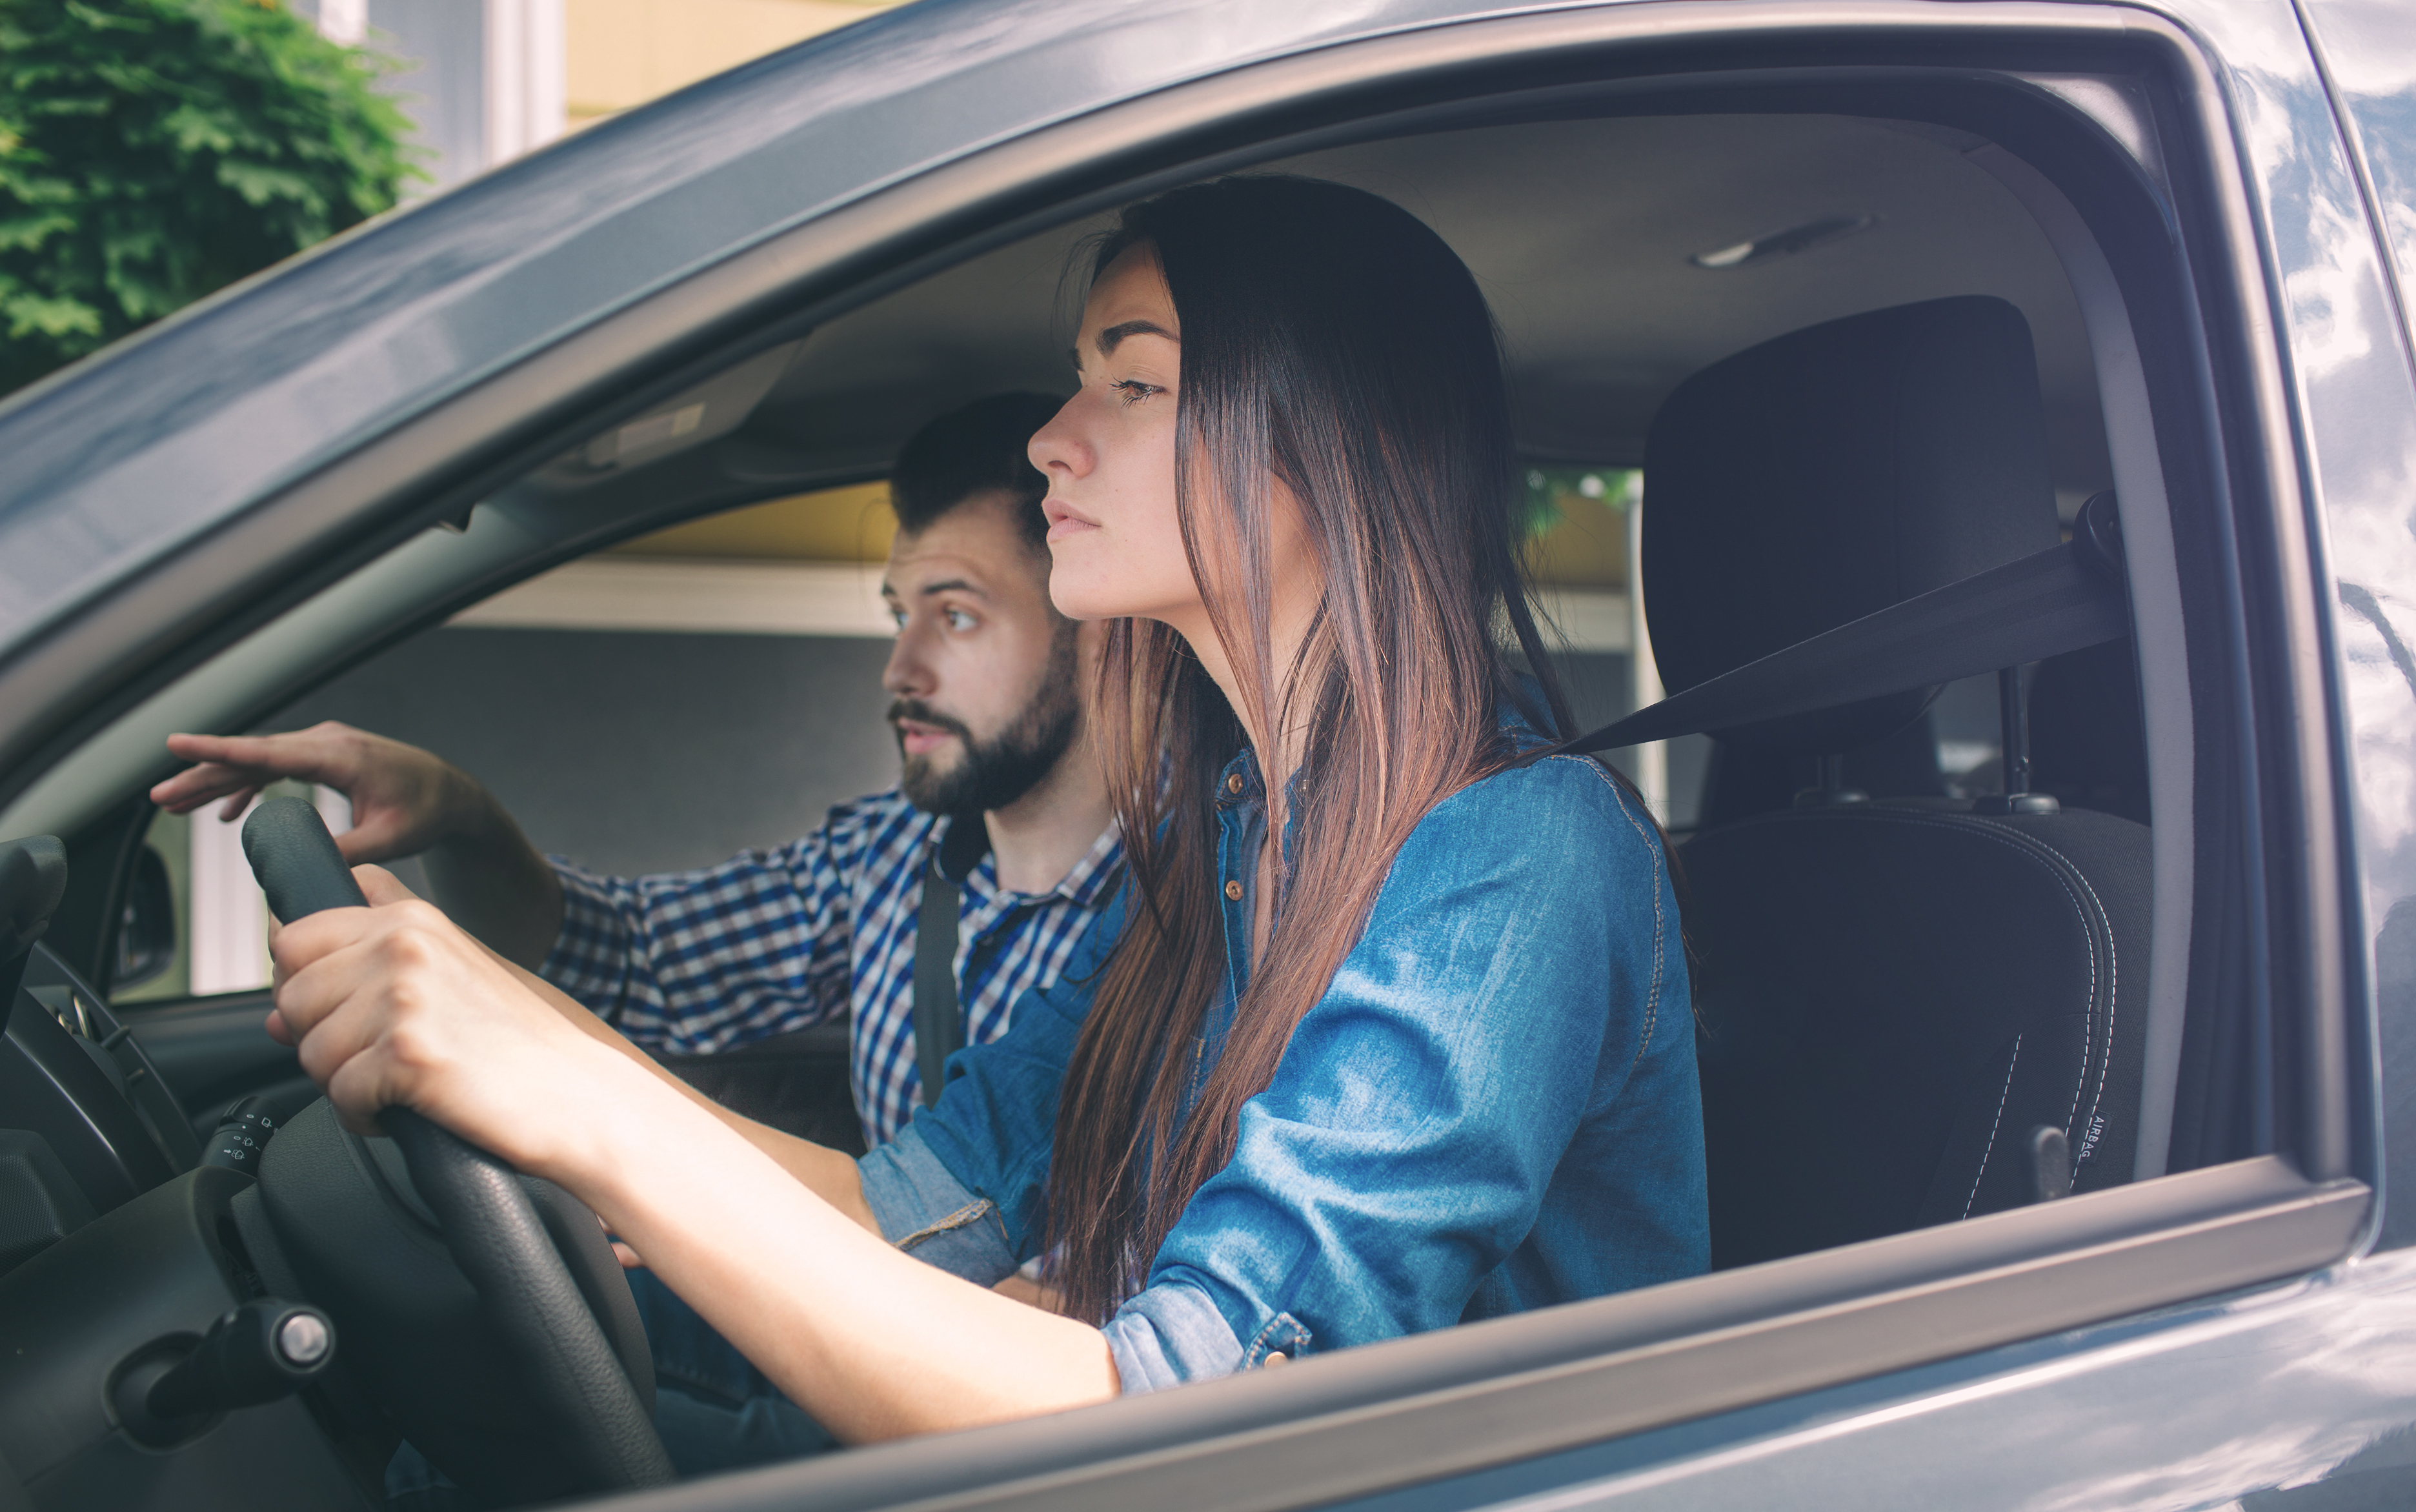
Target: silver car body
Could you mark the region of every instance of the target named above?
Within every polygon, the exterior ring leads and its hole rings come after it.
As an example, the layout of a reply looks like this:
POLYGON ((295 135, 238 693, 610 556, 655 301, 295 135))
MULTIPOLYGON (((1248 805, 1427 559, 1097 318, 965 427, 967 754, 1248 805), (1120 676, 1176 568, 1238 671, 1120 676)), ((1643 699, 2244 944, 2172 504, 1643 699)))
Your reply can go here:
MULTIPOLYGON (((1526 1399, 1433 1389, 1421 1435, 1465 1441, 1387 1476, 1370 1437, 1322 1425, 1310 1369, 1296 1410, 1219 1385, 1188 1410, 1171 1399, 1103 1409, 1096 1472, 1083 1468, 1088 1419, 873 1450, 640 1501, 657 1505, 1108 1504, 1354 1505, 1374 1508, 2151 1508, 2399 1506, 2416 1496, 2416 1217, 2388 1204, 2416 1175, 2416 16, 2386 0, 2161 0, 2129 7, 2023 0, 1751 0, 1482 6, 1429 0, 923 0, 727 74, 352 234, 208 301, 0 407, 0 794, 30 824, 130 780, 90 743, 278 605, 418 533, 437 500, 470 501, 529 466, 567 416, 637 410, 710 371, 723 349, 816 286, 904 281, 979 241, 995 244, 1081 167, 1248 110, 1481 57, 1779 33, 2152 31, 2193 54, 2229 138, 2213 177, 2252 253, 2261 433, 2300 558, 2275 567, 2313 638, 2293 645, 2291 726, 2310 812, 2315 919, 2342 948, 2315 951, 2348 1081, 2332 1137, 2307 1142, 2254 1202, 2324 1216, 2305 1263, 2250 1254, 2235 1280, 2143 1308, 2059 1293, 2075 1279, 2039 1272, 2048 1328, 2003 1324, 1983 1347, 1906 1344, 1843 1381, 1812 1363, 1711 1390, 1676 1413, 1606 1411, 1599 1429, 1529 1430, 1556 1377, 1545 1369, 1526 1399)), ((1567 1383, 1612 1402, 1692 1389, 1646 1375, 1567 1383)), ((2068 93, 2112 131, 2128 117, 2076 82, 2068 93)), ((542 565, 498 539, 495 582, 542 565)), ((2223 1247, 2221 1212, 2175 1217, 2223 1247)), ((1829 1299, 1823 1315, 1850 1325, 1856 1301, 1829 1299)))

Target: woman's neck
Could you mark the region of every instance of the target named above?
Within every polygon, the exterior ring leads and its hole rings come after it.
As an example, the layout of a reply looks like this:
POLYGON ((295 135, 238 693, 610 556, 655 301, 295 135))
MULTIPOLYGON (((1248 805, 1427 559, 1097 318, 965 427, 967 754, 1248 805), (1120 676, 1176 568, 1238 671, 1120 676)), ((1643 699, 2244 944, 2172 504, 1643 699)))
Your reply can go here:
POLYGON ((1288 615, 1278 604, 1271 635, 1271 682, 1262 703, 1245 698, 1241 677, 1203 611, 1180 622, 1170 617, 1169 624, 1184 639, 1234 712, 1256 756, 1267 789, 1271 823, 1279 824, 1283 788, 1304 758, 1308 732, 1305 723, 1295 722, 1279 731, 1269 727, 1285 717, 1309 616, 1306 612, 1288 615))
POLYGON ((1271 730, 1270 724, 1284 720, 1293 679, 1299 674, 1298 657, 1311 616, 1305 608, 1289 614, 1279 595, 1270 636, 1272 683, 1262 703, 1244 698, 1241 679, 1202 608, 1190 623, 1168 621, 1185 639, 1239 718, 1261 768, 1266 809, 1266 831, 1256 872, 1260 884, 1253 889, 1250 960, 1263 955, 1274 922, 1274 903, 1284 858, 1282 840, 1288 822, 1289 785, 1306 752, 1307 726, 1295 720, 1271 730))

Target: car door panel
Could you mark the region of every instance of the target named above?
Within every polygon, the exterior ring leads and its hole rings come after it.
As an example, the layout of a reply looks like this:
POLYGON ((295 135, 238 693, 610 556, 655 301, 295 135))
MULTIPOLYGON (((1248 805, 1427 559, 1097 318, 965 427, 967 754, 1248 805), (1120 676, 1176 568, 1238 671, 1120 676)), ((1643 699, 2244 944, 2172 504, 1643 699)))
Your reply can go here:
MULTIPOLYGON (((2322 38, 2345 149, 2320 174, 2304 171, 2281 143, 2251 141, 2286 204, 2275 218, 2326 227, 2286 238, 2283 246, 2313 464, 2334 582, 2335 676, 2351 765, 2363 922, 2359 958, 2376 1005, 2383 1144, 2389 1174, 2407 1191, 2416 1183, 2416 835, 2409 832, 2409 793, 2416 790, 2416 509, 2410 495, 2410 458, 2416 458, 2416 378, 2412 380, 2407 277, 2416 261, 2416 77, 2409 77, 2404 50, 2416 32, 2404 10, 2349 4, 2311 8, 2314 34, 2322 38), (2388 44, 2394 23, 2404 48, 2395 58, 2388 44), (2396 245, 2399 277, 2380 248, 2396 245)), ((2390 1247, 2416 1241, 2416 1202, 2400 1202, 2384 1214, 2378 1244, 2390 1247)))
POLYGON ((1603 1508, 1737 1512, 1780 1506, 1810 1512, 1930 1512, 1942 1507, 2136 1512, 2222 1507, 2247 1495, 2249 1507, 2323 1508, 2321 1477, 2363 1459, 2358 1493, 2388 1484, 2396 1498, 2349 1505, 2405 1506, 2405 1474, 2376 1463, 2408 1440, 2416 1413, 2416 1263, 2400 1254, 2271 1290, 2143 1316, 1818 1393, 1522 1468, 1351 1504, 1355 1512, 1430 1512, 1503 1505, 1563 1512, 1603 1508))

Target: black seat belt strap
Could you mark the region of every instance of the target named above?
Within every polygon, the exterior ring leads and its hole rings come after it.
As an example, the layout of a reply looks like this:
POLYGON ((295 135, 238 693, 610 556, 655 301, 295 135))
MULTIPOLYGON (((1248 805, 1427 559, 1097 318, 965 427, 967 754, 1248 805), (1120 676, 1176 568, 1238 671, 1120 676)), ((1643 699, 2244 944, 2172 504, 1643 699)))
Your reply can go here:
POLYGON ((913 978, 912 1016, 921 1100, 927 1107, 938 1099, 945 1059, 964 1045, 965 1028, 954 964, 959 937, 961 883, 989 848, 985 822, 977 814, 952 817, 947 832, 927 858, 917 917, 913 978))
POLYGON ((2119 558, 2107 560, 2106 544, 2084 529, 2072 540, 1912 597, 1731 670, 1574 740, 1532 752, 1520 764, 1555 754, 1583 754, 1703 732, 1715 733, 2004 669, 2125 637, 2131 628, 2119 558))

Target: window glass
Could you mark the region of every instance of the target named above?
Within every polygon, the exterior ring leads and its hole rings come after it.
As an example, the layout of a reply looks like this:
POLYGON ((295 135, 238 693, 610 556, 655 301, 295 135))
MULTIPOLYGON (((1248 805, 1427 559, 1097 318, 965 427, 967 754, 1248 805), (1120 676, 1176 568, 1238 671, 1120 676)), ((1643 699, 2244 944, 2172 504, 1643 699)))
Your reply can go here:
MULTIPOLYGON (((1558 637, 1567 647, 1555 660, 1579 730, 1597 729, 1659 699, 1662 693, 1640 619, 1637 541, 1645 490, 1640 468, 1539 461, 1525 470, 1520 524, 1526 532, 1527 564, 1548 620, 1547 641, 1558 637)), ((1710 744, 1706 736, 1693 735, 1604 753, 1636 783, 1663 823, 1673 830, 1692 829, 1697 821, 1710 744)))

